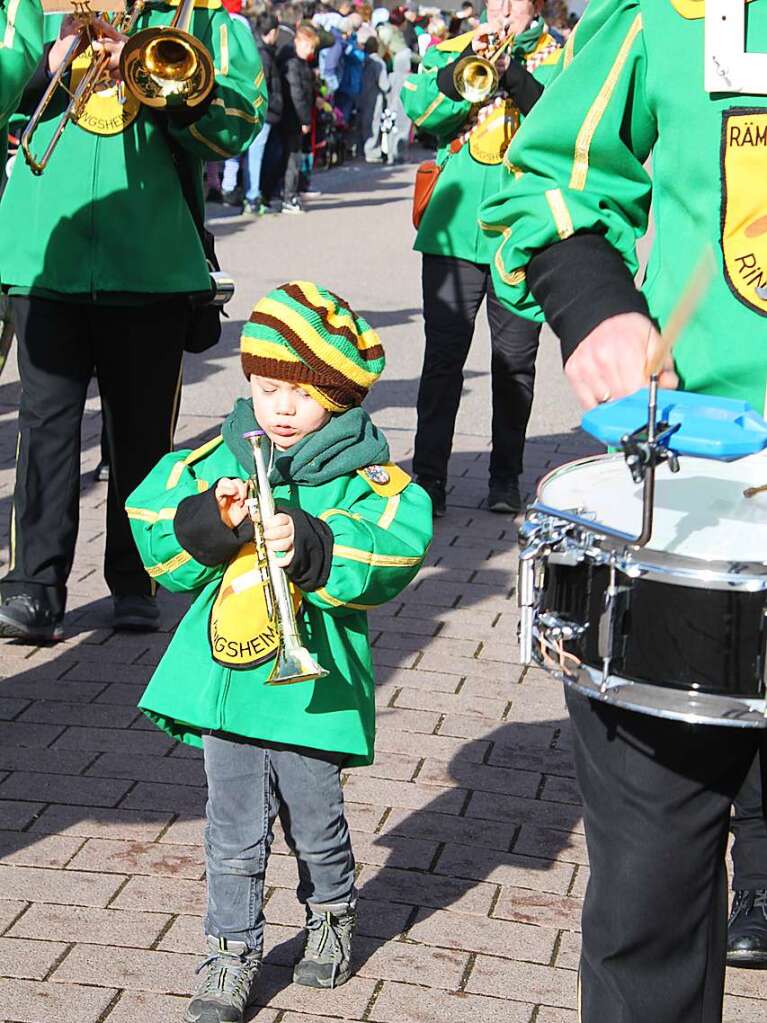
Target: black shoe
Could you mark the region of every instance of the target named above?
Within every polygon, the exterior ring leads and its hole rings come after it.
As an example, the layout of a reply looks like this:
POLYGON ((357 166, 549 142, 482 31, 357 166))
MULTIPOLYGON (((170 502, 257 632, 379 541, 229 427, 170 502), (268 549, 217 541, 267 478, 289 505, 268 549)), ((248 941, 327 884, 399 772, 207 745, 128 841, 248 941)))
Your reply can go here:
POLYGON ((727 958, 728 965, 737 966, 767 967, 767 889, 756 890, 736 890, 728 923, 727 958))
POLYGON ((129 631, 146 632, 158 630, 160 616, 155 597, 147 595, 124 595, 113 597, 114 607, 113 628, 118 631, 129 631))
POLYGON ((232 190, 222 190, 221 195, 221 200, 223 204, 231 206, 241 207, 243 202, 243 190, 239 186, 232 190))
POLYGON ((516 515, 521 509, 522 503, 518 480, 516 476, 503 479, 490 480, 487 504, 490 511, 499 514, 507 514, 516 515))
POLYGON ((110 475, 110 467, 108 461, 101 460, 94 471, 93 476, 93 481, 97 483, 108 482, 110 475))
POLYGON ((28 594, 9 595, 0 606, 0 637, 28 642, 48 642, 63 639, 62 616, 54 614, 46 602, 37 599, 28 594))
POLYGON ((432 511, 433 517, 437 518, 444 517, 446 513, 446 488, 444 480, 440 480, 421 477, 416 477, 416 483, 425 490, 431 499, 432 503, 432 511))

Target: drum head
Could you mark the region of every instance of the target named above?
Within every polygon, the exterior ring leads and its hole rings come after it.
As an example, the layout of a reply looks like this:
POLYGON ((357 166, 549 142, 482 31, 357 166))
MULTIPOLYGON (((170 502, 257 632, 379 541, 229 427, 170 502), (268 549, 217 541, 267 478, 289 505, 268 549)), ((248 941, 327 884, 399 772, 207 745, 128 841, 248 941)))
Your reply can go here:
MULTIPOLYGON (((750 498, 743 496, 746 488, 767 484, 767 455, 761 453, 733 462, 722 462, 692 457, 679 458, 679 473, 672 474, 667 464, 659 466, 656 477, 655 512, 652 538, 646 549, 699 561, 751 563, 757 566, 767 565, 767 491, 750 498)), ((642 485, 634 484, 622 455, 606 455, 571 463, 555 470, 542 480, 538 490, 538 501, 551 508, 573 511, 632 535, 639 534, 642 515, 642 485)))

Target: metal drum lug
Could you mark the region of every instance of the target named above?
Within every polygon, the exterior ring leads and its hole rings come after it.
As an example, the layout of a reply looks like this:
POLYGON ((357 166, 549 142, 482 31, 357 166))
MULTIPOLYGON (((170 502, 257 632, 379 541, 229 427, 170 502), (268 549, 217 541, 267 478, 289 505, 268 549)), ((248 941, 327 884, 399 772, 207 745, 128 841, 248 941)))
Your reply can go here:
POLYGON ((538 613, 536 624, 539 632, 547 641, 560 642, 567 642, 577 639, 586 632, 588 625, 582 624, 565 619, 551 612, 538 613))

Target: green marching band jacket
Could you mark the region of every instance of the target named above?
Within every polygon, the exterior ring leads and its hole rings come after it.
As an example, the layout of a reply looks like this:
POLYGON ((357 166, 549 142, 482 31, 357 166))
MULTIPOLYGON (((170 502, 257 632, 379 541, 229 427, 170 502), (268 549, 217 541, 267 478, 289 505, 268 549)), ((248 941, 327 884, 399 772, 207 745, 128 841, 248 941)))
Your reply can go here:
POLYGON ((0 162, 4 163, 6 151, 6 130, 9 119, 16 109, 24 87, 40 61, 43 48, 43 14, 38 0, 0 0, 0 162))
MULTIPOLYGON (((271 480, 277 508, 300 508, 323 521, 333 533, 332 561, 326 581, 316 590, 302 594, 298 622, 305 645, 329 675, 315 681, 281 685, 265 684, 273 666, 274 637, 245 603, 236 605, 236 581, 254 570, 254 545, 246 543, 229 563, 207 568, 179 544, 173 525, 177 507, 186 497, 209 490, 223 477, 247 479, 248 471, 239 459, 246 460, 234 439, 255 424, 250 403, 239 401, 221 435, 195 451, 170 452, 128 499, 127 510, 136 542, 149 576, 170 590, 191 592, 195 597, 139 703, 146 714, 173 737, 199 747, 203 733, 214 729, 262 740, 346 753, 349 765, 367 765, 373 761, 375 728, 375 683, 368 636, 367 611, 393 598, 416 576, 433 534, 429 496, 394 464, 350 468, 349 445, 333 443, 333 432, 349 422, 352 436, 375 430, 361 408, 336 416, 312 438, 320 438, 319 454, 306 463, 315 485, 271 480), (231 618, 223 605, 231 600, 231 618)), ((377 452, 388 458, 388 448, 383 440, 377 452)), ((243 602, 249 592, 241 588, 243 602)))
MULTIPOLYGON (((37 178, 19 155, 0 207, 0 280, 14 293, 55 293, 55 297, 106 298, 111 294, 195 293, 209 289, 208 271, 199 237, 181 189, 169 147, 148 108, 127 94, 123 104, 115 87, 93 95, 78 123, 68 125, 43 174, 37 178)), ((266 87, 255 42, 247 26, 231 19, 219 0, 198 0, 190 29, 209 49, 215 64, 213 99, 192 124, 166 115, 169 131, 191 162, 202 208, 202 162, 223 159, 244 152, 263 124, 266 108, 266 87)), ((41 153, 55 129, 68 97, 60 88, 33 140, 33 152, 41 153)), ((135 30, 171 22, 175 9, 170 3, 148 3, 135 30)), ((45 38, 50 42, 58 36, 61 16, 45 17, 45 38)), ((89 50, 73 67, 74 83, 89 59, 89 50)))
MULTIPOLYGON (((764 410, 767 375, 767 96, 726 92, 709 94, 704 88, 704 0, 592 0, 565 48, 557 73, 508 150, 500 192, 485 204, 480 215, 488 237, 494 239, 494 284, 500 300, 529 318, 542 319, 542 313, 526 284, 526 268, 534 253, 582 231, 603 236, 621 255, 632 273, 637 271, 636 240, 646 231, 652 198, 656 234, 644 287, 651 315, 663 326, 706 248, 715 248, 715 279, 673 352, 684 389, 748 400, 760 413, 764 410)), ((746 51, 767 52, 767 0, 754 0, 748 5, 746 51)))
MULTIPOLYGON (((428 48, 416 74, 411 74, 404 82, 401 97, 406 113, 416 127, 436 136, 438 147, 436 162, 443 168, 434 191, 422 218, 414 246, 417 251, 437 255, 446 255, 485 264, 491 262, 493 242, 484 237, 477 220, 480 202, 496 193, 501 186, 503 177, 502 156, 519 122, 519 112, 510 100, 496 104, 486 118, 479 120, 479 106, 463 100, 456 100, 440 92, 436 74, 447 65, 458 62, 474 34, 470 32, 428 48), (466 139, 466 144, 456 153, 450 154, 449 145, 455 139, 466 139)), ((542 19, 524 51, 515 51, 513 56, 544 84, 560 51, 542 19)))

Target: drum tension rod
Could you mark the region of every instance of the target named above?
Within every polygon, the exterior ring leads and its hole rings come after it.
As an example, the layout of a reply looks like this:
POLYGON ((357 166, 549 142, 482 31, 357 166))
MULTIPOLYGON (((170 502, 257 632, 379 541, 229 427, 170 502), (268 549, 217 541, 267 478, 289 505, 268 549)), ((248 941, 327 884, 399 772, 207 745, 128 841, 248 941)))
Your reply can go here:
POLYGON ((670 438, 681 428, 681 423, 670 425, 657 419, 657 404, 658 374, 653 374, 650 379, 648 399, 648 418, 645 424, 622 438, 620 444, 634 483, 644 483, 642 529, 634 544, 641 547, 648 543, 652 534, 654 510, 655 476, 657 466, 667 461, 672 473, 679 472, 679 462, 676 453, 668 448, 670 438))

